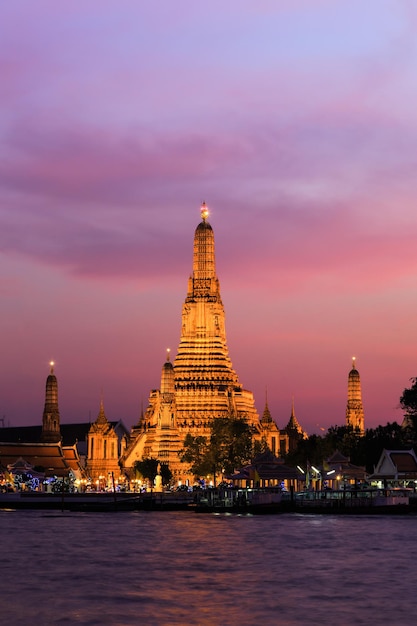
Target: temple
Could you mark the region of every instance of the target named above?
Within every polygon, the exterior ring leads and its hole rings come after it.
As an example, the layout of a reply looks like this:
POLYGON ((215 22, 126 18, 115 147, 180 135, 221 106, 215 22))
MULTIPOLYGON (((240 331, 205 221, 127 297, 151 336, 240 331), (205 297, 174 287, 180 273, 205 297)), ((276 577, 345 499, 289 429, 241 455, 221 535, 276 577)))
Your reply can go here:
POLYGON ((348 378, 348 397, 346 411, 346 426, 351 427, 360 435, 365 435, 364 420, 364 411, 362 402, 361 385, 359 372, 356 368, 356 358, 352 357, 352 368, 349 373, 348 378))
POLYGON ((160 388, 150 392, 148 407, 131 433, 131 441, 122 459, 123 467, 130 468, 137 461, 149 456, 169 465, 175 479, 184 478, 185 466, 180 462, 178 453, 187 434, 207 437, 212 420, 222 417, 244 418, 253 428, 256 438, 262 439, 278 453, 284 442, 280 443, 279 430, 272 421, 267 419, 259 420, 252 392, 244 389, 232 365, 226 341, 225 314, 220 292, 220 286, 216 271, 214 232, 208 220, 208 208, 204 202, 201 207, 201 221, 195 230, 193 252, 193 267, 182 311, 181 331, 178 351, 173 363, 168 350, 166 361, 162 368, 160 388))
POLYGON ((87 434, 87 444, 86 473, 91 480, 96 485, 110 487, 114 487, 114 481, 120 481, 121 473, 120 475, 119 459, 125 447, 128 436, 128 431, 121 420, 114 422, 110 422, 107 418, 105 412, 103 399, 101 398, 99 412, 97 418, 91 425, 87 434))
POLYGON ((56 443, 61 441, 60 422, 60 418, 58 402, 58 386, 57 379, 54 373, 54 362, 50 361, 50 373, 47 378, 46 382, 45 401, 43 415, 42 425, 41 442, 46 443, 56 443))
MULTIPOLYGON (((42 427, 35 427, 2 429, 3 442, 25 442, 24 460, 30 462, 27 444, 34 441, 50 446, 54 444, 60 455, 76 455, 77 471, 83 468, 85 484, 92 484, 96 489, 114 488, 115 484, 133 479, 135 462, 151 458, 169 466, 174 484, 183 481, 191 482, 193 478, 187 465, 180 461, 180 453, 187 435, 206 437, 210 435, 210 426, 217 418, 231 418, 244 419, 251 427, 254 438, 263 450, 269 449, 274 455, 281 457, 296 446, 297 441, 305 435, 295 416, 293 403, 288 426, 280 430, 271 415, 267 400, 260 420, 256 409, 253 394, 243 387, 230 359, 226 338, 225 315, 216 268, 214 234, 208 219, 209 213, 204 202, 201 208, 201 220, 194 233, 192 270, 182 311, 179 347, 173 360, 169 348, 162 366, 159 388, 151 390, 146 410, 142 411, 138 421, 129 432, 121 420, 111 421, 107 418, 102 398, 96 421, 79 424, 61 424, 58 402, 58 383, 52 361, 46 385, 42 427)), ((49 461, 50 470, 55 469, 49 461)))

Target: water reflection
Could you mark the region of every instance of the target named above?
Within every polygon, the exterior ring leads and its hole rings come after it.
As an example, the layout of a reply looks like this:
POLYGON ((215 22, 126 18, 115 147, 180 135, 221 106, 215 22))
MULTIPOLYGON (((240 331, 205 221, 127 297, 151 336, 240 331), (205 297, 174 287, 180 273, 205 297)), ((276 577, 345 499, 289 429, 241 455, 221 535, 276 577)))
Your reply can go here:
POLYGON ((146 512, 60 515, 37 512, 0 512, 3 585, 2 617, 5 623, 155 625, 175 624, 226 625, 361 624, 415 624, 417 615, 413 599, 417 552, 414 516, 384 517, 276 515, 259 517, 202 515, 188 513, 146 512))

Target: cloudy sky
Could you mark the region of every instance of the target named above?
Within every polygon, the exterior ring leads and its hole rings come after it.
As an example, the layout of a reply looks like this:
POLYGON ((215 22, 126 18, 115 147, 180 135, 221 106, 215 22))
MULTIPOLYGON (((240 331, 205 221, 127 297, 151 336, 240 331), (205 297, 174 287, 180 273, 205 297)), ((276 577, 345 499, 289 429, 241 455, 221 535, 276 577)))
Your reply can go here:
POLYGON ((1 4, 0 13, 0 267, 1 321, 0 415, 8 426, 41 423, 48 363, 55 359, 62 422, 95 420, 103 393, 107 417, 135 424, 152 388, 158 388, 167 346, 174 356, 179 342, 181 310, 192 265, 192 244, 202 199, 210 206, 231 360, 244 387, 253 391, 259 413, 263 412, 266 388, 270 410, 280 428, 288 423, 293 395, 297 418, 309 433, 344 423, 351 356, 355 355, 361 377, 366 427, 402 419, 398 405, 401 392, 417 374, 416 351, 417 275, 417 6, 413 0, 236 0, 139 2, 135 0, 23 0, 1 4))

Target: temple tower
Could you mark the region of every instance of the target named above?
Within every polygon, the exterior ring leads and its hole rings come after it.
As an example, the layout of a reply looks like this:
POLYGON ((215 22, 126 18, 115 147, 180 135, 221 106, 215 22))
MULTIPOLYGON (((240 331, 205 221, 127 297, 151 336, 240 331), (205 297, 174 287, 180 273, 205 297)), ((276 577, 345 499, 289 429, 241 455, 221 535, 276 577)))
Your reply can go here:
POLYGON ((359 435, 364 435, 365 431, 364 424, 364 413, 362 401, 360 377, 358 370, 356 368, 356 360, 354 356, 352 359, 352 367, 348 377, 348 396, 346 412, 346 425, 353 428, 359 435))
POLYGON ((47 378, 46 383, 45 402, 43 414, 42 425, 41 441, 45 443, 56 443, 61 441, 60 423, 60 419, 58 403, 58 386, 57 379, 54 373, 54 362, 50 361, 50 373, 47 378))
POLYGON ((101 398, 99 412, 95 422, 91 424, 87 437, 87 448, 88 448, 86 469, 89 476, 100 490, 106 487, 112 487, 113 480, 118 478, 120 473, 119 462, 119 441, 118 436, 112 424, 108 420, 105 413, 103 400, 101 398))
POLYGON ((299 423, 297 418, 295 414, 294 401, 294 396, 292 399, 291 412, 289 421, 285 429, 285 431, 288 436, 288 451, 294 450, 297 446, 299 440, 307 437, 307 433, 303 429, 299 423))
POLYGON ((281 456, 285 454, 287 446, 285 445, 288 438, 285 433, 280 431, 276 423, 273 419, 268 405, 267 392, 265 395, 265 407, 260 422, 261 443, 266 444, 269 450, 276 456, 281 456))
POLYGON ((213 229, 208 221, 208 209, 204 202, 200 210, 202 220, 195 230, 193 256, 193 271, 188 281, 188 289, 182 311, 182 322, 179 348, 174 363, 177 425, 182 433, 182 438, 190 431, 193 435, 204 434, 210 421, 218 417, 238 417, 247 419, 250 423, 258 425, 259 421, 252 393, 243 389, 233 368, 228 352, 225 327, 225 313, 221 297, 219 280, 216 274, 214 237, 213 229))
POLYGON ((193 266, 183 307, 179 349, 172 365, 168 357, 162 369, 161 389, 151 391, 148 407, 136 427, 132 429, 131 442, 122 459, 125 467, 132 467, 135 461, 148 457, 157 458, 162 462, 168 462, 175 479, 185 478, 186 469, 179 459, 178 453, 187 434, 195 436, 208 436, 211 420, 221 417, 245 418, 260 434, 260 425, 252 392, 243 389, 230 359, 226 339, 224 306, 221 299, 219 282, 216 272, 214 236, 213 229, 209 223, 207 206, 204 202, 201 208, 201 221, 195 230, 193 252, 193 266))

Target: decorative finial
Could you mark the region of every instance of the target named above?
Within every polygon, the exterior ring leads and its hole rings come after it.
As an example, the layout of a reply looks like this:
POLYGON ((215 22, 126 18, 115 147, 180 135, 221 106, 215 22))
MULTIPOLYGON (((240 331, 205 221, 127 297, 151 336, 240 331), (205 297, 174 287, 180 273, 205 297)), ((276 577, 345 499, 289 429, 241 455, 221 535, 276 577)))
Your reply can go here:
POLYGON ((353 356, 352 359, 352 369, 356 369, 355 365, 356 359, 357 358, 353 356))
POLYGON ((54 365, 55 365, 54 361, 50 361, 49 366, 50 364, 50 374, 53 374, 54 372, 54 365))
POLYGON ((170 360, 170 348, 167 348, 167 355, 166 359, 168 363, 170 360))
POLYGON ((209 213, 208 208, 205 202, 203 202, 201 206, 201 216, 204 222, 205 222, 208 217, 209 213))

